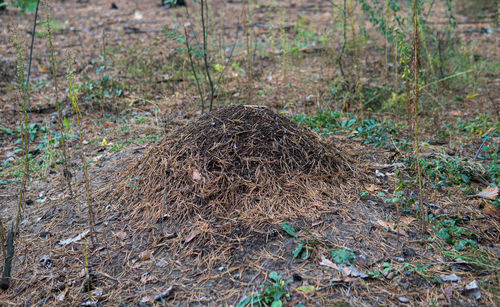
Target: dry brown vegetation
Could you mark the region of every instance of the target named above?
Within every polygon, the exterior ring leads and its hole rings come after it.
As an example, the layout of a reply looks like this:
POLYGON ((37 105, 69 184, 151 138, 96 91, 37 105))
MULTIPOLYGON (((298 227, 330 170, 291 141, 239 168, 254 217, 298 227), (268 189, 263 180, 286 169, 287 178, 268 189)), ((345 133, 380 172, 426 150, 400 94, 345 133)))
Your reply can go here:
POLYGON ((41 9, 35 42, 29 94, 28 126, 19 103, 18 51, 10 39, 16 34, 28 54, 34 15, 9 6, 0 13, 0 95, 0 211, 1 267, 6 259, 7 231, 16 222, 16 208, 23 174, 23 137, 29 139, 30 176, 25 194, 21 194, 22 206, 10 287, 0 293, 0 305, 179 306, 271 305, 273 293, 284 306, 463 305, 498 305, 500 263, 499 140, 500 74, 498 7, 493 1, 419 1, 418 22, 413 24, 412 1, 201 1, 206 15, 200 15, 200 1, 168 9, 159 7, 159 1, 50 1, 48 21, 53 29, 49 36, 45 9, 41 9), (68 161, 63 158, 61 130, 65 132, 68 161), (213 98, 214 111, 207 111, 213 98), (53 58, 48 36, 53 40, 53 58), (68 68, 75 72, 67 80, 68 68))

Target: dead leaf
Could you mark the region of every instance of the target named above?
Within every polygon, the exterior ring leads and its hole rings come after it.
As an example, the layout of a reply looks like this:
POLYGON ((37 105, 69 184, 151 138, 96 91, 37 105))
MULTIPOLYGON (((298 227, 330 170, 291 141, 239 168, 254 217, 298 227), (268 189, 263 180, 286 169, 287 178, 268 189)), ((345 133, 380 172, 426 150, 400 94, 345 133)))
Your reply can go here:
POLYGON ((197 169, 193 168, 192 171, 192 179, 195 181, 200 181, 202 178, 200 173, 197 169))
POLYGON ((494 205, 492 204, 488 204, 484 207, 483 211, 488 214, 492 216, 498 218, 496 219, 500 218, 500 208, 498 208, 494 205))
POLYGON ((313 201, 311 204, 311 206, 318 208, 322 208, 323 207, 321 202, 317 201, 313 201))
POLYGON ((415 218, 411 217, 401 217, 400 220, 400 225, 405 226, 406 226, 410 224, 414 221, 415 221, 415 218))
POLYGON ((185 243, 189 243, 191 241, 200 233, 200 229, 196 229, 192 231, 191 232, 187 237, 185 240, 185 243))
POLYGON ((306 295, 314 293, 316 290, 317 289, 313 286, 301 286, 296 288, 296 291, 301 294, 306 295))
POLYGON ((80 240, 86 236, 89 232, 89 230, 87 230, 74 237, 75 238, 70 238, 63 240, 62 240, 58 243, 63 246, 71 243, 76 242, 80 240))
POLYGON ((351 277, 356 277, 367 278, 368 276, 368 274, 361 272, 358 268, 353 265, 348 265, 350 266, 344 266, 342 269, 344 276, 351 277))
POLYGON ((145 261, 150 260, 152 255, 152 251, 151 250, 148 250, 144 251, 139 254, 139 258, 141 261, 145 261))
POLYGON ((114 236, 121 240, 122 240, 126 239, 127 235, 126 232, 122 231, 120 231, 115 233, 114 232, 114 236))
POLYGON ((110 127, 114 125, 114 122, 106 122, 102 124, 104 128, 105 127, 110 127))
POLYGON ((338 266, 328 259, 323 256, 321 256, 321 260, 320 265, 325 266, 338 270, 340 270, 339 266, 338 266))
POLYGON ((40 72, 46 72, 50 69, 46 66, 40 66, 39 64, 38 69, 40 72))
POLYGON ((367 191, 372 192, 381 190, 381 187, 373 184, 365 184, 364 186, 367 191))
POLYGON ((399 231, 399 234, 406 236, 408 236, 406 232, 404 230, 400 229, 394 229, 393 225, 391 225, 391 223, 385 221, 379 220, 377 220, 377 224, 380 226, 381 226, 387 230, 389 230, 389 231, 397 234, 399 231))
POLYGON ((474 196, 476 196, 490 200, 495 200, 498 195, 498 187, 494 186, 488 186, 488 187, 484 189, 479 193, 474 196))

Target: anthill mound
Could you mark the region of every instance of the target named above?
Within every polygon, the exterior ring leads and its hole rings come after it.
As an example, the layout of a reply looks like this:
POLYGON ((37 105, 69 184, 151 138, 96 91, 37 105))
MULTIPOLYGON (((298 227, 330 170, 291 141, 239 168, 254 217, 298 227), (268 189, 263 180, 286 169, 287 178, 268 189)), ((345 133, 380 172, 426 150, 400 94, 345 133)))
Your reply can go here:
POLYGON ((255 231, 263 226, 299 217, 314 217, 326 211, 337 196, 342 195, 352 172, 348 161, 332 143, 324 141, 317 134, 292 122, 287 118, 263 107, 239 105, 221 108, 203 116, 198 120, 169 133, 164 137, 139 160, 131 164, 117 190, 131 222, 145 226, 160 222, 179 235, 180 240, 191 240, 194 234, 199 238, 213 239, 213 235, 228 235, 242 230, 255 231))

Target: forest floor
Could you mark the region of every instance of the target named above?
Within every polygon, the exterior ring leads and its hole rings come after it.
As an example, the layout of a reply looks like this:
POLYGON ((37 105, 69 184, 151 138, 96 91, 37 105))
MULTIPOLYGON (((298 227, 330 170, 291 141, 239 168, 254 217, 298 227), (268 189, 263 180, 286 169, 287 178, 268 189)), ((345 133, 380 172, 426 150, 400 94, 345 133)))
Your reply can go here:
MULTIPOLYGON (((343 46, 342 1, 268 0, 250 4, 250 27, 243 27, 242 1, 209 1, 208 26, 210 68, 217 87, 213 112, 203 116, 200 97, 185 47, 184 26, 193 47, 202 45, 198 2, 188 2, 189 18, 184 7, 162 8, 157 1, 90 1, 86 3, 60 0, 49 10, 59 83, 75 197, 69 195, 63 173, 55 94, 46 28, 41 23, 36 30, 31 77, 29 125, 31 167, 15 248, 11 285, 0 293, 0 305, 99 306, 191 306, 257 305, 314 306, 383 305, 498 306, 500 294, 500 170, 499 153, 500 67, 498 15, 497 7, 467 7, 467 1, 457 1, 455 38, 442 41, 436 59, 443 61, 423 73, 440 75, 438 79, 426 79, 421 95, 418 137, 423 178, 422 198, 426 224, 422 227, 420 197, 413 146, 415 139, 404 102, 404 86, 392 54, 384 55, 384 38, 364 15, 359 1, 353 6, 359 58, 348 43, 343 46), (76 113, 67 97, 66 71, 69 65, 74 69, 82 118, 83 142, 87 159, 96 229, 90 232, 76 113), (360 93, 351 85, 358 78, 360 93), (363 111, 356 105, 363 98, 363 111)), ((23 165, 20 109, 15 84, 17 51, 10 38, 18 34, 28 55, 34 15, 10 7, 0 13, 0 147, 0 217, 6 228, 15 222, 23 165)), ((428 33, 443 33, 448 21, 446 7, 440 0, 431 8, 426 2, 428 33)), ((207 87, 200 58, 193 59, 205 93, 207 87)), ((41 7, 39 19, 46 20, 46 8, 41 7)), ((205 110, 210 99, 204 94, 205 110)))

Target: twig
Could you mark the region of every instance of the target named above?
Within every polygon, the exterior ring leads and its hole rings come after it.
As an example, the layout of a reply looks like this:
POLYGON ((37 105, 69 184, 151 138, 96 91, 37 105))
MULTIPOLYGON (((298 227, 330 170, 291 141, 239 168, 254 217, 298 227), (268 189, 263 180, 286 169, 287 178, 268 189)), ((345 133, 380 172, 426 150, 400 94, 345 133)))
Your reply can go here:
POLYGON ((207 44, 207 35, 205 19, 205 7, 206 1, 202 0, 200 0, 201 16, 202 23, 203 37, 203 56, 205 69, 209 84, 210 88, 210 98, 209 111, 212 111, 214 95, 214 88, 212 79, 209 71, 207 44))
POLYGON ((29 58, 28 71, 26 83, 27 85, 29 84, 31 68, 34 42, 36 31, 37 20, 39 4, 40 0, 37 0, 37 2, 34 19, 33 29, 32 34, 32 38, 30 48, 30 54, 29 58))
MULTIPOLYGON (((191 48, 189 42, 189 40, 187 30, 185 25, 184 24, 185 43, 187 50, 189 60, 192 71, 195 78, 195 80, 197 87, 198 92, 201 100, 202 112, 203 114, 204 112, 205 104, 204 99, 199 80, 194 64, 193 57, 192 59, 191 48)), ((187 12, 187 8, 186 6, 186 10, 187 12)))
POLYGON ((10 286, 11 272, 12 266, 12 262, 14 255, 14 237, 15 233, 14 229, 15 221, 12 225, 10 230, 8 234, 7 245, 7 255, 5 261, 4 272, 3 270, 2 278, 0 281, 0 288, 4 290, 8 289, 10 286))
POLYGON ((478 157, 480 152, 485 144, 490 138, 485 137, 483 141, 475 155, 473 160, 477 160, 478 157))

